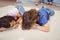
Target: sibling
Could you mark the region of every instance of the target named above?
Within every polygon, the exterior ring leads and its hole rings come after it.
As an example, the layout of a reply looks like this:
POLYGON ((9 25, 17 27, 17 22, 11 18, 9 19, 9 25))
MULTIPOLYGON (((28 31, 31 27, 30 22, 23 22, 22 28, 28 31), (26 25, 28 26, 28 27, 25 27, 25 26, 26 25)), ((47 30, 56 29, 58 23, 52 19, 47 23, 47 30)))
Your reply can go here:
MULTIPOLYGON (((3 28, 0 28, 1 31, 5 30, 6 28, 10 28, 10 24, 8 24, 12 22, 12 24, 11 25, 13 25, 13 26, 11 26, 12 27, 16 28, 18 26, 18 24, 22 24, 22 16, 25 11, 24 9, 22 6, 17 6, 15 8, 12 9, 7 13, 7 15, 4 16, 4 17, 3 16, 1 20, 3 21, 1 23, 3 22, 4 24, 1 25, 5 25, 3 28), (7 24, 5 25, 6 22, 7 24), (2 20, 3 18, 4 20, 2 20), (15 22, 15 25, 14 22, 15 22), (11 19, 11 18, 13 18, 11 19), (17 20, 15 21, 15 20, 17 20), (6 28, 5 27, 6 26, 6 28), (7 18, 6 18, 7 17, 7 18), (13 19, 14 19, 14 20, 13 19), (5 20, 5 21, 4 21, 5 20), (7 22, 8 22, 8 23, 7 22), (17 24, 17 25, 16 25, 17 24), (8 27, 9 26, 9 27, 8 27)), ((2 26, 1 26, 2 27, 2 26)))
POLYGON ((38 11, 34 9, 30 9, 32 10, 27 11, 23 14, 23 18, 21 19, 23 19, 22 24, 22 28, 23 30, 27 29, 31 29, 33 24, 36 23, 39 18, 38 11))
POLYGON ((49 26, 48 21, 50 17, 50 16, 54 15, 54 11, 52 10, 51 12, 51 9, 42 7, 38 12, 36 9, 32 9, 24 13, 23 18, 22 28, 23 30, 26 29, 31 29, 33 27, 38 29, 44 31, 48 32, 49 30, 49 26))

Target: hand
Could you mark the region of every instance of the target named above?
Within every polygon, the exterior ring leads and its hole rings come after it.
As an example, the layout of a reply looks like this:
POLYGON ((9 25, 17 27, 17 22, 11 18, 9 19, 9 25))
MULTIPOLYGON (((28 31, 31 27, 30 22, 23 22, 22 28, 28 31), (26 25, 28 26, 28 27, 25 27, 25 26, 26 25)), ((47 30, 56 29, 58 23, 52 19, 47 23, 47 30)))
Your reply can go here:
POLYGON ((19 25, 19 24, 17 24, 12 27, 10 28, 17 29, 19 25))
POLYGON ((0 28, 0 32, 6 31, 8 29, 6 28, 0 28))

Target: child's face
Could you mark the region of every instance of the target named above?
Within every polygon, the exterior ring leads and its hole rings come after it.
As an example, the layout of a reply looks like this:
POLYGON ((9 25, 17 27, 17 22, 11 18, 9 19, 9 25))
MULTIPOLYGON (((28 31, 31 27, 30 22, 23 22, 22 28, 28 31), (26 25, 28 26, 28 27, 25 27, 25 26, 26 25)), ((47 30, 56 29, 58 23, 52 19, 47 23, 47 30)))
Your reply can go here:
POLYGON ((10 23, 10 27, 13 27, 16 23, 15 19, 14 21, 13 19, 10 23))

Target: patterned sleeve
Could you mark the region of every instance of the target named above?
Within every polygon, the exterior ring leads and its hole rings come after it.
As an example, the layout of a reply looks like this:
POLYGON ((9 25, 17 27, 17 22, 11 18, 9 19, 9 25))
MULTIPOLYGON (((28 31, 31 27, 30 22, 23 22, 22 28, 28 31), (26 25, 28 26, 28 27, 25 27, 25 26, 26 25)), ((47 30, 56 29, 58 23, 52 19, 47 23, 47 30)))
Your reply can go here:
POLYGON ((43 9, 45 8, 43 8, 39 10, 39 15, 40 17, 37 23, 41 26, 42 26, 48 22, 48 17, 49 19, 48 13, 43 9))

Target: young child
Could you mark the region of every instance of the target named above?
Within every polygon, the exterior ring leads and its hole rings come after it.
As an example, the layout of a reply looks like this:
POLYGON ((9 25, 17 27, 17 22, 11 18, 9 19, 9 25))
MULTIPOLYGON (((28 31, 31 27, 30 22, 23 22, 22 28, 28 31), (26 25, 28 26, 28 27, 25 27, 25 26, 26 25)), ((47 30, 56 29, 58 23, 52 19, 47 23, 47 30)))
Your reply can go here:
MULTIPOLYGON (((13 24, 11 25, 17 26, 16 24, 21 24, 22 24, 22 16, 25 11, 23 7, 22 6, 18 6, 18 4, 16 7, 10 10, 7 14, 7 15, 4 16, 9 16, 13 17, 16 21, 15 22, 17 23, 15 24, 13 24)), ((5 28, 1 29, 0 27, 1 30, 7 29, 5 28)), ((9 19, 8 18, 8 20, 9 20, 9 19)))
POLYGON ((22 28, 23 30, 27 29, 31 29, 33 24, 36 23, 36 22, 39 18, 38 11, 34 9, 30 9, 32 10, 27 11, 23 14, 23 18, 21 19, 23 19, 22 24, 22 28))
POLYGON ((31 29, 33 27, 43 31, 48 32, 49 30, 49 26, 48 21, 51 15, 52 16, 54 13, 53 9, 51 12, 51 9, 42 7, 39 11, 35 10, 36 9, 33 9, 29 11, 24 13, 23 18, 22 29, 31 29), (37 22, 37 23, 36 24, 36 22, 37 22))

